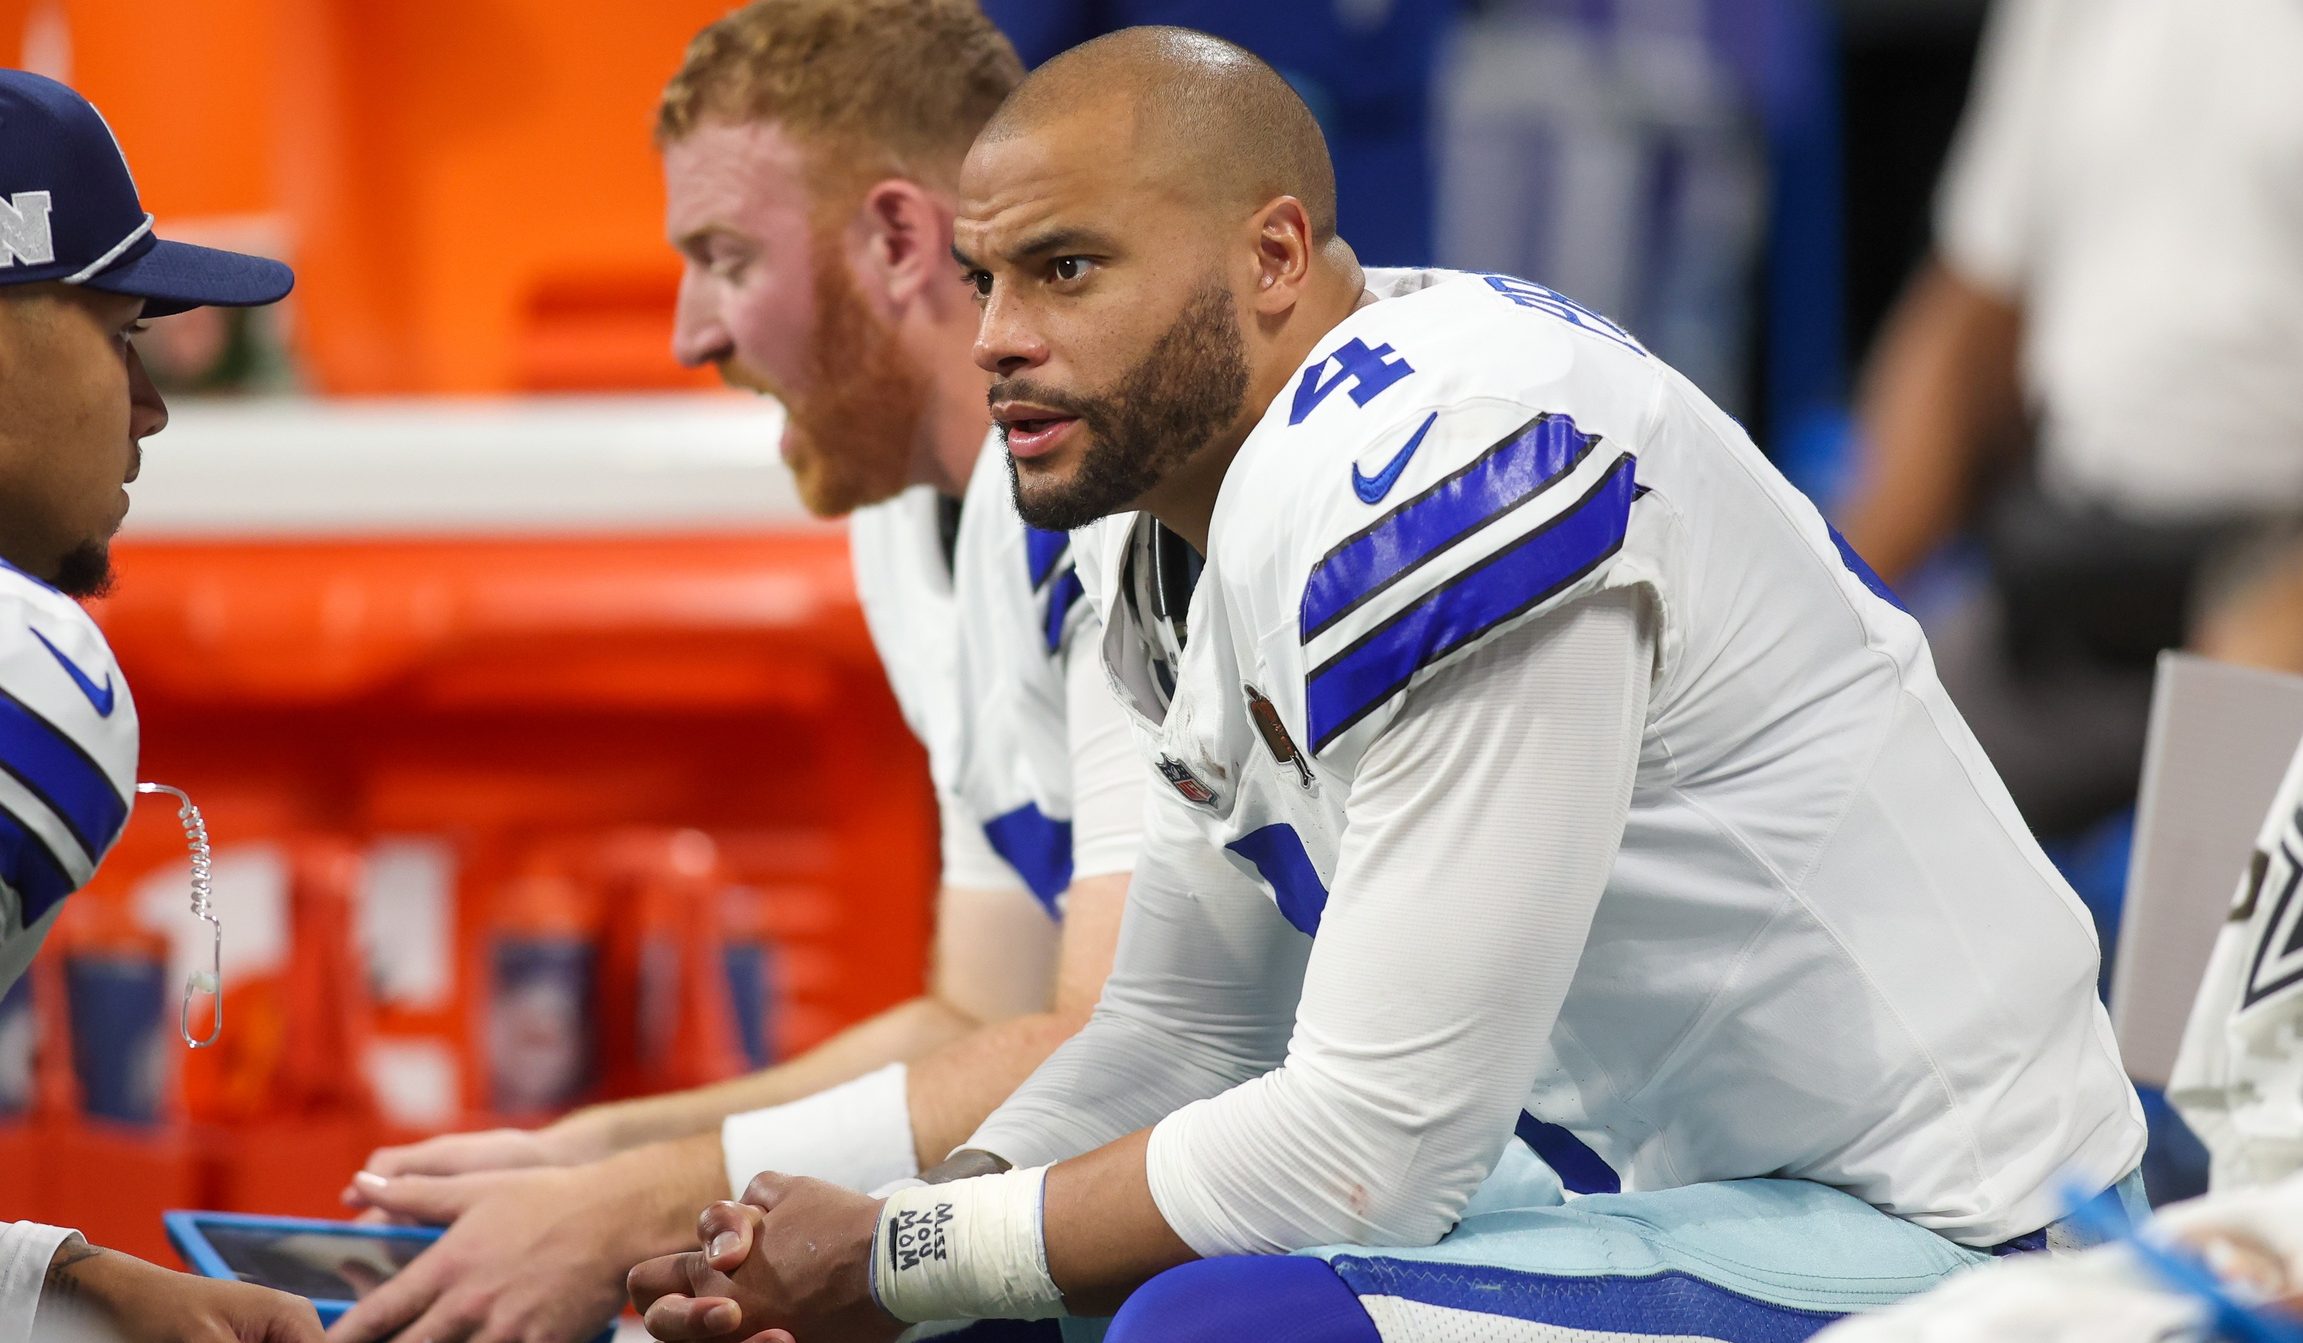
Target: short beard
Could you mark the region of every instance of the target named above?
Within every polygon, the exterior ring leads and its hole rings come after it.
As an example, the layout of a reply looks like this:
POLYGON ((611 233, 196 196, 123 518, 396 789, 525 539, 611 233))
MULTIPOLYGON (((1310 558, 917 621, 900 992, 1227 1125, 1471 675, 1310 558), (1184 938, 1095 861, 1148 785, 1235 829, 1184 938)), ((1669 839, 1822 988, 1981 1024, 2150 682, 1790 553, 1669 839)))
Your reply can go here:
POLYGON ((1251 375, 1236 310, 1227 288, 1212 278, 1193 295, 1176 319, 1110 392, 1080 399, 1058 395, 1023 380, 1002 381, 991 390, 991 400, 1017 399, 1077 417, 1091 438, 1069 480, 1036 482, 1027 488, 1011 454, 1008 461, 1018 512, 1028 525, 1047 530, 1070 530, 1133 506, 1177 468, 1190 460, 1241 417, 1251 375))
POLYGON ((835 517, 893 497, 911 482, 914 449, 924 417, 926 380, 901 347, 893 327, 868 308, 836 246, 836 234, 816 238, 815 321, 806 357, 807 389, 803 394, 783 396, 793 442, 789 456, 803 504, 817 516, 835 517))
POLYGON ((53 586, 68 596, 83 600, 104 597, 113 590, 115 576, 111 566, 108 543, 99 541, 84 542, 65 554, 59 563, 53 586))

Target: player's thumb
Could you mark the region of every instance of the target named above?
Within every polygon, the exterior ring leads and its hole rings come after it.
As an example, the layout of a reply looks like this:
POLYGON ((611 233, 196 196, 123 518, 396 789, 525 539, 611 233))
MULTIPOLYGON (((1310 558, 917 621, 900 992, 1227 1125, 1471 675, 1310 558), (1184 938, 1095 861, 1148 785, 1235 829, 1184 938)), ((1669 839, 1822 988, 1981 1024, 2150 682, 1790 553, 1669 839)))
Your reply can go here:
POLYGON ((720 1201, 707 1206, 699 1216, 697 1226, 698 1243, 704 1247, 706 1260, 710 1267, 721 1273, 730 1273, 748 1259, 752 1246, 755 1223, 760 1215, 756 1210, 739 1203, 720 1201))
POLYGON ((480 1196, 476 1180, 413 1175, 389 1178, 371 1171, 361 1171, 354 1176, 353 1187, 370 1208, 399 1217, 436 1225, 450 1224, 480 1196))

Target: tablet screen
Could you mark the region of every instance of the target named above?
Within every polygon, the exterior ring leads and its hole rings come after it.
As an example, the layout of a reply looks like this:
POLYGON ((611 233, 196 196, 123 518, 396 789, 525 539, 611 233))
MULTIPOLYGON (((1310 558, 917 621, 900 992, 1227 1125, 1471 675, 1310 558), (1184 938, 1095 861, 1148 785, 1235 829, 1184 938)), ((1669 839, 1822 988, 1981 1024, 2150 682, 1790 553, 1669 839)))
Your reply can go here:
POLYGON ((201 1235, 240 1280, 318 1300, 357 1300, 373 1290, 427 1247, 429 1239, 371 1234, 356 1230, 320 1232, 237 1227, 204 1222, 200 1226, 201 1235))

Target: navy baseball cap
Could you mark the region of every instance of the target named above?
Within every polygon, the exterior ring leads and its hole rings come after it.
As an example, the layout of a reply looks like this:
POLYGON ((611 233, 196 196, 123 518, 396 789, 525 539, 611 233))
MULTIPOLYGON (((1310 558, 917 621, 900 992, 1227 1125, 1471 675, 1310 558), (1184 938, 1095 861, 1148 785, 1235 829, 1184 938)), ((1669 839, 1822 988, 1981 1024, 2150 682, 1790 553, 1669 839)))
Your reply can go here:
POLYGON ((144 211, 123 154, 110 129, 90 102, 60 82, 20 70, 0 69, 0 285, 57 281, 146 299, 145 316, 162 316, 205 305, 250 306, 276 302, 291 290, 294 275, 283 263, 255 256, 161 240, 153 234, 153 217, 144 211))

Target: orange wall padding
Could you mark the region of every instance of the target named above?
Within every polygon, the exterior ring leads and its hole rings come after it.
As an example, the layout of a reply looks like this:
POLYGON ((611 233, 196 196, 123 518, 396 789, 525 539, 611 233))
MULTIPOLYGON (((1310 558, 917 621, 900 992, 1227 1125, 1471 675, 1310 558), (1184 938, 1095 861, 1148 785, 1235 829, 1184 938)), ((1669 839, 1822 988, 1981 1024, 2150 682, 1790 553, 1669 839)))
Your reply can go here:
MULTIPOLYGON (((662 192, 650 131, 656 101, 694 32, 732 7, 726 0, 486 0, 60 0, 70 40, 70 80, 108 116, 160 224, 249 215, 273 223, 299 276, 291 333, 303 374, 320 391, 349 394, 506 392, 702 385, 710 376, 680 370, 667 354, 678 262, 662 235, 662 192)), ((0 52, 15 64, 33 2, 0 0, 0 52)))

